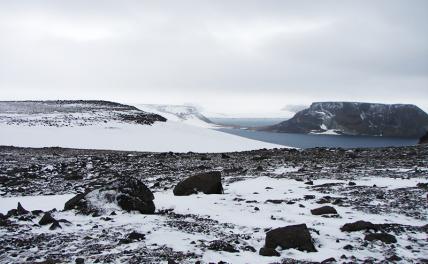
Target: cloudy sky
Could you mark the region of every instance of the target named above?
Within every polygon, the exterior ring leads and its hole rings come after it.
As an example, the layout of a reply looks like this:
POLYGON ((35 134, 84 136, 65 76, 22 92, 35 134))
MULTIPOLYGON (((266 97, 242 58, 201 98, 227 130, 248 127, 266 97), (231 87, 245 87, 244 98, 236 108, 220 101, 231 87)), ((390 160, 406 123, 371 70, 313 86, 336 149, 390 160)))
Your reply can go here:
POLYGON ((103 99, 131 103, 158 103, 175 104, 190 103, 203 106, 207 111, 233 113, 274 112, 289 104, 307 104, 313 101, 343 100, 394 103, 414 103, 428 111, 428 0, 415 0, 301 1, 202 0, 186 1, 75 1, 12 1, 0 0, 0 100, 25 99, 103 99))

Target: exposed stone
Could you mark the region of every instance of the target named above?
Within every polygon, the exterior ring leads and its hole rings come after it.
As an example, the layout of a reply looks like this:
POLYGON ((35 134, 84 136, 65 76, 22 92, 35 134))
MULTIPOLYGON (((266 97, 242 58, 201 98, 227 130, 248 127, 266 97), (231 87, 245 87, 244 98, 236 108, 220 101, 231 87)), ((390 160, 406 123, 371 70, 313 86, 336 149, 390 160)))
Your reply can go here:
POLYGON ((173 191, 174 195, 179 196, 184 196, 194 194, 198 192, 202 192, 205 194, 223 194, 223 188, 221 182, 221 172, 217 171, 212 171, 210 172, 202 173, 194 175, 182 181, 177 184, 173 191))
POLYGON ((396 243, 397 241, 395 237, 395 236, 392 235, 387 233, 369 233, 371 234, 367 234, 364 238, 364 240, 371 241, 376 241, 374 240, 381 241, 387 244, 396 243))
POLYGON ((337 212, 335 208, 331 206, 322 206, 324 207, 315 208, 317 209, 312 209, 311 212, 313 215, 317 215, 332 214, 337 214, 337 212))
POLYGON ((280 253, 276 251, 276 250, 272 248, 262 247, 259 251, 259 255, 264 256, 280 256, 280 253))
POLYGON ((301 224, 297 225, 292 225, 280 228, 274 229, 266 233, 265 247, 270 248, 275 248, 279 245, 282 249, 286 249, 293 248, 302 251, 312 252, 316 252, 315 246, 313 245, 312 238, 306 225, 307 224, 301 224))
POLYGON ((39 222, 39 225, 45 225, 53 223, 56 221, 51 215, 49 212, 46 212, 43 216, 39 222))
POLYGON ((370 230, 368 229, 376 230, 376 226, 373 223, 365 221, 360 220, 352 223, 348 223, 341 227, 340 230, 344 232, 351 232, 365 230, 370 230))

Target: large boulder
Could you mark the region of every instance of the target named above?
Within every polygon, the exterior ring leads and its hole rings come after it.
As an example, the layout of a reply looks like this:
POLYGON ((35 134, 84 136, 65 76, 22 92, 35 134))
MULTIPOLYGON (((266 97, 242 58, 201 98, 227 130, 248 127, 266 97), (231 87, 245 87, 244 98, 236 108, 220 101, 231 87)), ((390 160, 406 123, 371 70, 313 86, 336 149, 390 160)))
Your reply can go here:
POLYGON ((313 215, 317 215, 332 214, 337 214, 337 212, 335 208, 331 206, 324 206, 322 207, 316 208, 311 210, 311 212, 313 215))
POLYGON ((205 194, 223 194, 223 188, 221 182, 221 172, 217 171, 212 171, 210 172, 202 173, 191 176, 180 182, 176 186, 173 191, 174 195, 179 196, 184 196, 199 193, 197 192, 202 192, 205 194))
POLYGON ((68 210, 75 209, 85 214, 114 212, 119 207, 124 210, 128 211, 138 211, 143 214, 151 214, 155 212, 154 195, 146 185, 139 180, 131 177, 122 177, 101 188, 90 191, 77 195, 65 203, 64 210, 68 210))
POLYGON ((352 232, 366 230, 371 230, 369 229, 375 230, 377 229, 375 225, 372 223, 367 221, 363 221, 361 220, 352 223, 348 223, 341 227, 340 230, 343 232, 352 232))
POLYGON ((306 224, 301 224, 297 225, 292 225, 284 227, 271 230, 266 234, 265 245, 264 247, 274 249, 279 246, 283 249, 288 249, 292 248, 297 249, 301 251, 313 252, 317 252, 317 251, 312 241, 312 238, 306 224))

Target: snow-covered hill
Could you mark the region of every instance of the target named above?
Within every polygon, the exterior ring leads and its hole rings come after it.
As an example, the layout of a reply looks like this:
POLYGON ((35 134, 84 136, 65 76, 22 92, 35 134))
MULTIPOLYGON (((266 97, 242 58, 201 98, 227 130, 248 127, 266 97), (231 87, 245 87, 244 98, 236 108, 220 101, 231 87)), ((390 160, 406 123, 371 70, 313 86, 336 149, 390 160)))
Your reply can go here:
POLYGON ((93 101, 58 101, 42 102, 1 102, 0 107, 0 145, 8 145, 26 147, 50 147, 54 146, 70 148, 95 149, 166 152, 170 151, 177 152, 226 152, 281 147, 276 145, 248 139, 205 128, 190 125, 177 121, 170 120, 166 121, 162 116, 141 111, 133 107, 109 102, 93 101))
POLYGON ((205 116, 199 112, 197 108, 193 106, 181 105, 173 105, 151 104, 136 104, 135 107, 144 111, 158 114, 163 116, 167 118, 168 120, 180 122, 190 125, 209 128, 217 127, 205 116))

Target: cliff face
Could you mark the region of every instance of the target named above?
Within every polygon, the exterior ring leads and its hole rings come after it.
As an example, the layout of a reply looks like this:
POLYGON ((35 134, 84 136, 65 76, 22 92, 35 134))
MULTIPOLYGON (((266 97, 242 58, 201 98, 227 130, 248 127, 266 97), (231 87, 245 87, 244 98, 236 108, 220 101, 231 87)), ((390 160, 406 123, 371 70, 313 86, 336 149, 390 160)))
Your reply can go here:
POLYGON ((394 136, 397 137, 414 137, 418 138, 424 134, 428 127, 428 114, 423 111, 415 105, 394 104, 390 105, 384 104, 344 102, 318 102, 313 104, 308 108, 299 112, 291 119, 266 128, 265 130, 269 131, 289 133, 324 133, 328 131, 339 134, 352 135, 394 136))
POLYGON ((425 134, 425 135, 422 136, 419 141, 419 144, 428 144, 428 130, 425 134))

